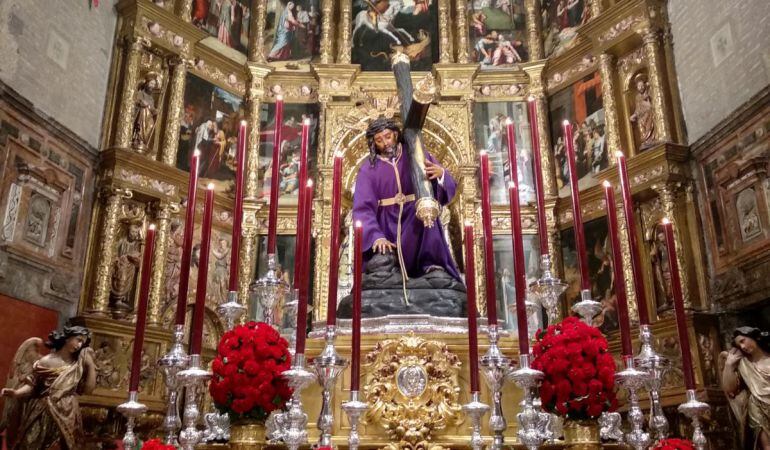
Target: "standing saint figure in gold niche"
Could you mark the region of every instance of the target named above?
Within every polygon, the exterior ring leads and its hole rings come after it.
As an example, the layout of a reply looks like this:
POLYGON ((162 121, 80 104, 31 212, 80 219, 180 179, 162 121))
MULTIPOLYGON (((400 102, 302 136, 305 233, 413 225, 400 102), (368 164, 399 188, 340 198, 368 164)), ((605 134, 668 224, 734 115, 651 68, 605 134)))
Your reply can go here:
POLYGON ((141 262, 142 229, 139 223, 130 223, 126 235, 121 238, 117 245, 117 254, 112 264, 112 268, 110 298, 112 306, 116 311, 123 312, 131 311, 133 300, 133 294, 138 272, 141 262))
POLYGON ((158 87, 158 73, 151 71, 145 75, 145 79, 140 86, 135 98, 136 111, 133 124, 132 147, 141 152, 145 150, 148 146, 154 130, 158 112, 155 104, 154 93, 158 87))
POLYGON ((636 90, 634 105, 634 110, 629 119, 631 122, 636 124, 638 129, 640 150, 648 148, 655 144, 655 125, 650 93, 650 88, 645 74, 639 73, 634 78, 634 83, 636 90))

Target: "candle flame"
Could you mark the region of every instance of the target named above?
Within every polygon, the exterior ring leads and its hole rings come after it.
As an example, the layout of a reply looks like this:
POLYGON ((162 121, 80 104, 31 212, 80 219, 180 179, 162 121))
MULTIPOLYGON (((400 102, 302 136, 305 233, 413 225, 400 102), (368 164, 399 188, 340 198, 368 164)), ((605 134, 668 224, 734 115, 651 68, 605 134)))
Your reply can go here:
POLYGON ((198 157, 200 157, 200 150, 196 149, 195 151, 194 149, 193 156, 198 157))
POLYGON ((356 228, 362 228, 363 225, 361 221, 360 220, 356 220, 355 225, 356 228))
POLYGON ((516 189, 516 183, 512 181, 509 181, 508 183, 508 187, 511 188, 516 189))
POLYGON ((563 120, 562 125, 566 127, 570 125, 570 121, 568 119, 564 119, 566 120, 563 120))
POLYGON ((276 100, 280 102, 284 101, 283 100, 283 95, 279 94, 276 96, 276 100))
POLYGON ((608 180, 604 180, 602 183, 602 185, 606 188, 610 188, 612 186, 610 182, 608 180))
POLYGON ((624 153, 621 151, 617 151, 616 150, 615 155, 617 158, 621 158, 625 157, 624 153))
POLYGON ((148 228, 149 230, 153 230, 154 231, 156 227, 156 225, 154 224, 150 224, 148 228))
POLYGON ((335 158, 342 158, 343 156, 343 152, 340 150, 335 150, 334 155, 335 158))
POLYGON ((513 124, 513 119, 509 117, 507 118, 506 119, 506 125, 508 126, 513 124))
POLYGON ((465 220, 464 222, 464 226, 469 227, 473 226, 473 222, 470 220, 465 220))
POLYGON ((314 183, 312 179, 309 178, 307 181, 307 187, 312 187, 314 183))
POLYGON ((530 95, 528 98, 528 102, 534 102, 536 100, 534 96, 535 95, 530 95))
POLYGON ((480 157, 484 157, 487 156, 487 151, 485 150, 480 150, 479 153, 480 157))
POLYGON ((210 183, 207 185, 207 189, 209 190, 213 190, 215 187, 214 183, 210 183))
POLYGON ((665 225, 669 225, 671 223, 669 219, 665 217, 662 220, 662 224, 665 225))
POLYGON ((240 126, 246 127, 247 125, 247 121, 245 120, 241 120, 240 124, 242 125, 240 126))
POLYGON ((309 126, 311 124, 311 120, 310 118, 306 118, 303 120, 303 124, 309 126))

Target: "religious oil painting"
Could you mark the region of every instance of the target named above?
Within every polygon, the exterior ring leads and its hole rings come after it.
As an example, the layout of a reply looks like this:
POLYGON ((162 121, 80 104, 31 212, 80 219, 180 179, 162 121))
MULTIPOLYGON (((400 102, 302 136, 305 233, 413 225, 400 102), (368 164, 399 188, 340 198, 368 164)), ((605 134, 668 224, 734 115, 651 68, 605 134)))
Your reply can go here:
MULTIPOLYGON (((299 190, 299 167, 301 155, 301 140, 302 124, 305 119, 310 119, 310 138, 308 148, 308 157, 309 177, 314 177, 317 140, 319 109, 317 104, 284 104, 279 161, 279 178, 278 182, 279 196, 279 202, 297 202, 299 190)), ((275 103, 263 103, 261 111, 260 141, 259 145, 260 177, 263 181, 263 186, 260 196, 265 199, 269 198, 272 181, 272 158, 276 126, 275 119, 275 103)))
POLYGON ((524 204, 534 200, 534 185, 532 163, 532 153, 530 131, 526 102, 477 102, 474 107, 474 131, 477 153, 484 149, 488 154, 490 166, 490 196, 492 204, 509 204, 507 183, 510 179, 510 165, 508 159, 508 148, 506 122, 508 118, 513 120, 515 131, 517 162, 517 169, 516 178, 519 188, 520 201, 524 204))
POLYGON ((546 57, 559 54, 572 47, 576 40, 578 28, 590 20, 590 8, 585 0, 543 0, 541 4, 542 31, 545 55, 546 57))
POLYGON ((605 114, 602 99, 600 74, 596 72, 549 97, 551 132, 558 187, 560 196, 568 196, 570 178, 562 122, 567 119, 572 125, 576 165, 580 189, 584 189, 597 183, 596 173, 608 167, 608 152, 605 136, 605 114))
POLYGON ((264 53, 267 61, 273 63, 272 65, 288 69, 299 69, 302 62, 307 66, 319 53, 321 25, 320 0, 268 0, 267 7, 264 53))
MULTIPOLYGON (((602 332, 607 333, 618 328, 617 306, 616 301, 610 242, 606 217, 604 217, 584 223, 589 274, 593 299, 601 303, 602 310, 594 320, 594 326, 599 327, 602 332)), ((569 285, 565 293, 566 306, 569 308, 580 300, 580 277, 573 228, 561 231, 561 247, 564 269, 564 280, 569 285)))
POLYGON ((177 168, 189 171, 191 155, 197 149, 200 153, 200 161, 199 176, 203 179, 213 180, 217 190, 227 191, 232 190, 235 176, 237 147, 237 137, 240 123, 245 117, 241 98, 194 75, 188 73, 184 101, 184 111, 181 123, 179 149, 177 155, 177 168))
POLYGON ((353 0, 353 29, 351 35, 352 52, 351 56, 353 64, 360 64, 363 71, 390 71, 390 56, 398 49, 410 57, 412 71, 430 71, 433 63, 438 62, 439 45, 438 32, 438 0, 353 0))
MULTIPOLYGON (((513 244, 510 235, 494 236, 493 245, 495 260, 496 286, 498 310, 498 317, 505 322, 505 328, 514 333, 518 330, 516 316, 516 297, 515 299, 513 244)), ((539 272, 539 253, 537 240, 535 235, 522 235, 523 240, 526 278, 528 285, 537 279, 539 272)), ((542 311, 537 311, 529 317, 530 336, 538 327, 543 326, 543 316, 542 311)))
POLYGON ((192 0, 192 23, 201 29, 216 37, 218 41, 230 48, 245 53, 247 49, 249 40, 249 23, 252 12, 252 0, 192 0))
POLYGON ((472 0, 468 2, 469 45, 473 61, 478 62, 482 69, 507 68, 514 67, 517 63, 529 61, 529 52, 527 40, 526 17, 526 11, 523 0, 472 0))

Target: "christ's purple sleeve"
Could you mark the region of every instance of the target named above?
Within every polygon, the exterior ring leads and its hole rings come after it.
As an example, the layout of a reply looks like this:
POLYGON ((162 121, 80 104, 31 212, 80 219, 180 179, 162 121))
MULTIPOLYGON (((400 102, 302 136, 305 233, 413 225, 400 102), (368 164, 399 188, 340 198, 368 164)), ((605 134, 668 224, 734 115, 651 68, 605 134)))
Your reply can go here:
POLYGON ((363 229, 363 234, 362 251, 366 252, 371 249, 376 239, 385 238, 377 220, 377 215, 379 204, 372 188, 373 181, 370 176, 370 171, 364 166, 360 170, 356 180, 355 190, 353 198, 353 210, 352 214, 354 223, 357 221, 361 221, 363 229))
MULTIPOLYGON (((446 168, 444 168, 443 183, 439 184, 437 180, 432 180, 434 196, 441 205, 446 205, 451 201, 455 194, 456 190, 456 182, 446 168)), ((438 165, 438 163, 430 153, 425 152, 427 159, 433 163, 438 165)))

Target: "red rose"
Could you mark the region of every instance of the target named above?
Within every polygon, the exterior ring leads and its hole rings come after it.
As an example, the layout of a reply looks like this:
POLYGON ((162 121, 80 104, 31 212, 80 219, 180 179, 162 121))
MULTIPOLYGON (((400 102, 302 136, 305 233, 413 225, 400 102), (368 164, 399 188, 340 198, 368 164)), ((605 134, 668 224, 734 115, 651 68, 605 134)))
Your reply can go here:
POLYGON ((592 418, 597 418, 601 415, 604 410, 604 406, 600 403, 589 403, 589 404, 586 411, 588 415, 592 418))

